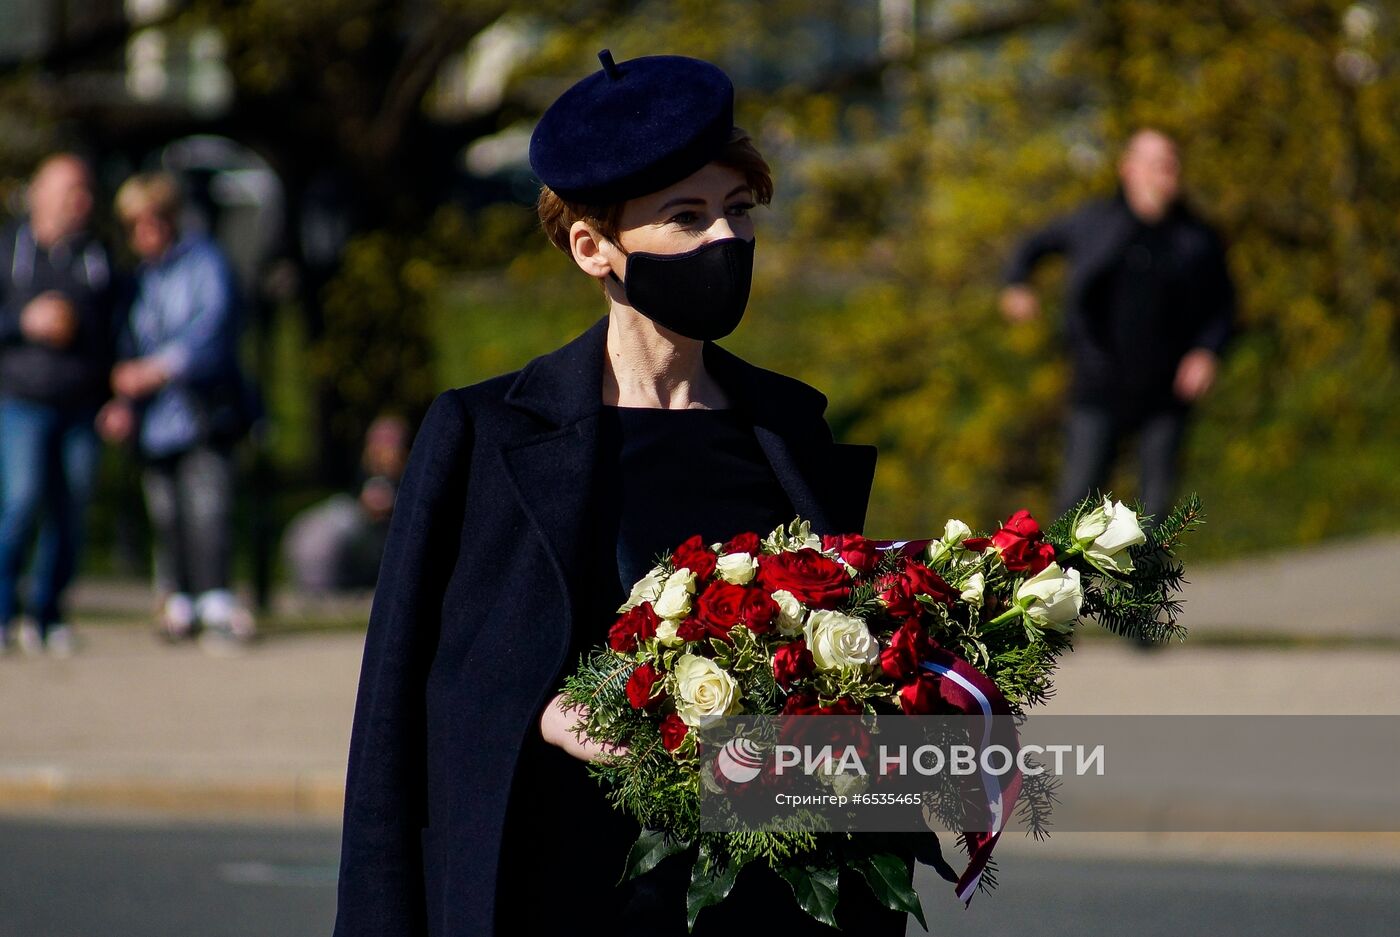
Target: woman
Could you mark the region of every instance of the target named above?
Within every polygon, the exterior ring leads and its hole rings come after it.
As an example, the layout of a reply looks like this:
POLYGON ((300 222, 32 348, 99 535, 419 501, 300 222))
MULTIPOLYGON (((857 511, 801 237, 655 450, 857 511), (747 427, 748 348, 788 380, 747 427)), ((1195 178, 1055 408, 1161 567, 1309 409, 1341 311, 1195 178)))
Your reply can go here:
MULTIPOLYGON (((543 116, 531 142, 531 164, 545 185, 538 207, 546 232, 605 292, 609 312, 579 337, 511 373, 439 395, 413 447, 390 531, 368 634, 351 746, 336 934, 546 934, 587 915, 610 934, 683 935, 686 865, 678 856, 631 883, 616 885, 637 826, 609 807, 584 766, 598 746, 574 737, 555 691, 580 652, 601 642, 618 606, 656 554, 699 532, 710 543, 746 529, 764 532, 799 513, 820 532, 861 529, 874 467, 874 447, 835 444, 822 414, 827 398, 799 381, 753 366, 713 343, 737 325, 747 299, 755 235, 749 209, 772 195, 767 165, 732 119, 732 86, 719 68, 693 59, 657 55, 616 64, 603 52, 603 69, 570 88, 543 116)), ((833 933, 800 913, 785 884, 762 868, 746 869, 728 903, 701 913, 696 933, 780 925, 788 934, 833 933)), ((905 917, 875 908, 868 895, 850 890, 848 932, 903 934, 905 917)))

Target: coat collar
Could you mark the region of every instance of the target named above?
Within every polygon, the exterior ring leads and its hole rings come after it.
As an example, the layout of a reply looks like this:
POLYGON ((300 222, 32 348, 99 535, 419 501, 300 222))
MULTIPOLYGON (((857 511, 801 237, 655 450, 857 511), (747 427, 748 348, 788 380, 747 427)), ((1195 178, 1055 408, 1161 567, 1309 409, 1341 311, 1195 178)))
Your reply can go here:
MULTIPOLYGON (((584 332, 556 350, 533 359, 523 369, 504 397, 507 403, 533 413, 559 428, 597 414, 600 407, 609 315, 604 315, 584 332)), ((702 352, 705 367, 726 392, 732 406, 745 412, 755 425, 778 430, 820 419, 828 402, 824 394, 807 385, 753 365, 711 341, 705 341, 702 352)))

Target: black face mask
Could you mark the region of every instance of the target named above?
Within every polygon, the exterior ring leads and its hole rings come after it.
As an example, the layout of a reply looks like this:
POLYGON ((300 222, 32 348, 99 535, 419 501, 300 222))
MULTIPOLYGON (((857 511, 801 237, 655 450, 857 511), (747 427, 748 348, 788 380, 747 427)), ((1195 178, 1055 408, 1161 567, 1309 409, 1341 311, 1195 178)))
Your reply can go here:
POLYGON ((683 336, 697 340, 712 340, 728 335, 738 326, 746 306, 751 284, 755 241, 735 237, 713 241, 693 250, 677 254, 636 252, 627 254, 625 282, 610 271, 610 276, 624 287, 628 303, 658 324, 683 336))

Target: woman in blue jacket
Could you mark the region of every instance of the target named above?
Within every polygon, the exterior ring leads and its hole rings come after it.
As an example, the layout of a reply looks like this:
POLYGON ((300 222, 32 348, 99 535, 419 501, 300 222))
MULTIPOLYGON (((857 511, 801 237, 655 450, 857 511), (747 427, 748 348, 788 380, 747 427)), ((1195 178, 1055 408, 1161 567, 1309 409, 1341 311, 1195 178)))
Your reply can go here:
MULTIPOLYGON (((750 209, 772 196, 768 166, 733 120, 733 87, 720 69, 694 59, 658 55, 617 64, 604 52, 602 69, 572 87, 543 115, 531 143, 531 164, 545 185, 538 207, 546 233, 605 292, 608 313, 570 342, 513 372, 441 394, 429 410, 414 446, 395 510, 370 622, 351 742, 336 935, 514 935, 585 926, 614 934, 683 935, 686 864, 677 856, 631 883, 616 885, 637 827, 608 804, 584 767, 597 748, 567 731, 575 718, 560 709, 556 689, 580 652, 603 641, 616 609, 656 554, 699 532, 710 543, 746 529, 764 532, 800 513, 820 532, 861 530, 874 468, 875 448, 835 443, 823 415, 826 397, 804 383, 747 363, 713 342, 736 327, 747 302, 755 241, 750 209)), ((779 879, 755 867, 745 871, 728 902, 701 914, 696 934, 774 925, 788 934, 835 933, 802 914, 779 879)), ((878 909, 866 895, 842 901, 860 934, 904 934, 905 916, 878 909)))

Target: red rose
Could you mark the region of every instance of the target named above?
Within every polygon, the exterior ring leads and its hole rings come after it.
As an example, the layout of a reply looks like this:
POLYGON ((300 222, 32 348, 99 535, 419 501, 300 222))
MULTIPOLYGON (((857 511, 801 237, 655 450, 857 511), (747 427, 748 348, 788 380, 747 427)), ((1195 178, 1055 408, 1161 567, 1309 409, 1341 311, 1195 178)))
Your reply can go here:
POLYGON ((785 691, 789 690, 794 682, 812 674, 815 668, 814 660, 805 640, 801 639, 779 647, 774 653, 773 665, 775 678, 779 686, 785 691))
POLYGON ((861 573, 869 573, 879 561, 881 552, 872 541, 859 534, 842 534, 838 535, 824 535, 822 539, 823 551, 836 550, 843 561, 861 573))
POLYGON ((907 558, 903 570, 882 579, 879 585, 879 597, 893 618, 916 618, 923 609, 916 597, 925 594, 935 601, 950 605, 955 601, 958 595, 942 577, 921 563, 907 558))
MULTIPOLYGON (((684 641, 692 641, 703 640, 711 634, 705 623, 693 615, 684 618, 677 628, 677 636, 684 641)), ((719 636, 727 640, 727 632, 719 636)))
POLYGON ((634 670, 626 685, 626 691, 630 704, 636 709, 652 709, 662 701, 662 696, 653 696, 654 688, 660 677, 651 662, 645 662, 634 670))
POLYGON ((676 713, 670 713, 661 722, 659 728, 662 744, 669 751, 676 751, 682 744, 690 728, 681 719, 676 713))
POLYGON ((762 634, 771 630, 773 621, 780 615, 780 608, 768 593, 758 588, 742 587, 744 594, 742 613, 742 621, 753 632, 762 634))
MULTIPOLYGON (((1015 512, 1003 524, 999 534, 1012 535, 1030 539, 1038 538, 1041 534, 1041 528, 1028 510, 1022 509, 1015 512)), ((997 539, 995 535, 992 539, 997 544, 997 539)))
POLYGON ((852 588, 850 578, 842 565, 812 548, 804 548, 797 551, 760 556, 757 577, 759 584, 770 593, 781 590, 790 591, 800 602, 813 607, 827 609, 834 608, 847 598, 852 588))
POLYGON ((840 697, 827 706, 818 706, 818 698, 814 692, 805 691, 788 696, 782 711, 782 715, 860 715, 863 711, 859 704, 848 697, 840 697))
POLYGON ((881 651, 880 664, 883 672, 893 680, 902 680, 917 672, 921 664, 937 647, 937 642, 928 636, 917 618, 909 618, 894 632, 887 647, 881 651))
POLYGON ((717 558, 714 552, 703 541, 700 535, 696 533, 685 541, 672 553, 671 562, 675 567, 690 569, 700 581, 708 578, 716 568, 717 558))
POLYGON ((1019 572, 1024 571, 1034 575, 1043 570, 1056 557, 1054 545, 1043 541, 1041 528, 1027 510, 1016 511, 989 540, 990 545, 998 550, 1002 561, 1008 570, 1019 572))
MULTIPOLYGON (((767 633, 780 610, 772 598, 764 591, 717 580, 708 585, 699 595, 692 618, 703 627, 702 635, 729 640, 729 630, 741 623, 756 633, 767 633)), ((677 634, 685 640, 699 639, 681 631, 695 632, 695 628, 684 629, 691 619, 686 620, 677 634)))
POLYGON ((1005 546, 1000 548, 1000 556, 1003 564, 1009 571, 1024 572, 1034 575, 1043 570, 1055 557, 1055 549, 1052 544, 1045 542, 1036 542, 1025 539, 1008 539, 1005 546))
POLYGON ((937 573, 925 565, 914 560, 907 560, 903 573, 909 591, 915 595, 926 595, 936 601, 951 605, 958 597, 959 593, 955 590, 937 573))
POLYGON ((650 602, 643 602, 619 616, 609 631, 609 645, 613 650, 626 653, 635 651, 641 642, 656 635, 656 630, 660 620, 650 602))
POLYGON ((722 545, 722 552, 726 554, 735 553, 748 553, 752 555, 757 555, 759 551, 761 542, 757 534, 752 532, 746 532, 737 535, 722 545))

